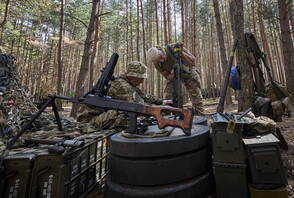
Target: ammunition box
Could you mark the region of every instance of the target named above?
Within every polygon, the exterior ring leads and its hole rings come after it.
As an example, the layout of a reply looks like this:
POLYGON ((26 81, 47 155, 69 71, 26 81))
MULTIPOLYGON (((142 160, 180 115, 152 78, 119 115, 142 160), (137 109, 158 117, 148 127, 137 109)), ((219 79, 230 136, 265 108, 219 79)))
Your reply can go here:
POLYGON ((288 193, 286 187, 276 188, 277 189, 262 190, 254 188, 251 186, 249 186, 250 192, 250 197, 253 198, 288 198, 288 193))
POLYGON ((234 129, 232 133, 227 133, 227 125, 229 124, 222 122, 215 122, 213 123, 212 124, 212 138, 213 148, 214 160, 218 162, 231 163, 245 163, 246 157, 245 150, 243 145, 242 138, 243 124, 240 124, 236 123, 234 129))
POLYGON ((254 138, 244 138, 243 140, 248 154, 248 158, 251 177, 251 182, 254 187, 263 189, 267 189, 281 187, 286 185, 287 183, 286 173, 284 168, 282 162, 279 146, 279 140, 272 134, 266 134, 268 135, 258 136, 254 138))
POLYGON ((0 182, 0 197, 15 198, 24 198, 28 196, 30 184, 31 174, 33 166, 33 161, 36 155, 32 154, 17 154, 15 155, 11 155, 4 158, 4 166, 5 170, 3 175, 1 175, 0 182))
POLYGON ((95 186, 98 182, 102 182, 107 172, 102 166, 106 167, 106 161, 108 153, 107 136, 102 137, 92 138, 91 137, 84 147, 66 150, 66 152, 62 154, 53 154, 48 152, 47 149, 42 149, 38 148, 18 151, 23 153, 27 152, 31 154, 20 154, 7 156, 4 160, 4 178, 1 174, 0 181, 0 197, 17 198, 57 198, 61 197, 68 198, 76 198, 85 197, 95 186))
POLYGON ((31 188, 29 196, 31 198, 43 198, 64 197, 64 182, 66 177, 68 177, 66 169, 66 165, 63 164, 64 160, 62 155, 54 155, 47 153, 43 153, 36 156, 34 168, 32 174, 31 188))
POLYGON ((234 164, 226 163, 214 162, 213 164, 213 168, 215 177, 216 187, 216 194, 218 198, 248 198, 248 188, 247 179, 246 168, 246 164, 234 164))
POLYGON ((81 148, 75 149, 70 151, 64 155, 58 155, 46 153, 43 153, 36 156, 32 177, 30 198, 49 198, 62 197, 73 198, 85 196, 94 186, 97 182, 96 179, 97 141, 93 139, 92 143, 90 143, 81 148))
POLYGON ((93 187, 96 183, 96 172, 97 168, 96 164, 97 158, 98 153, 97 150, 99 144, 96 143, 89 146, 89 167, 90 167, 87 172, 87 188, 89 188, 93 187))

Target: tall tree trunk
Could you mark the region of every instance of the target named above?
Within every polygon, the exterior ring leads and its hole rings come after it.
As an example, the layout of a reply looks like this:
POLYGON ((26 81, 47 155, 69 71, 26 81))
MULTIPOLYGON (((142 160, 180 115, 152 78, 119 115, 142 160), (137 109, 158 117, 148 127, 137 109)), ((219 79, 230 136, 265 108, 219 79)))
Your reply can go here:
POLYGON ((263 49, 266 55, 266 59, 269 64, 270 69, 271 67, 272 74, 274 78, 275 79, 276 79, 274 69, 273 71, 273 66, 270 52, 268 44, 267 36, 265 32, 265 28, 263 18, 262 0, 258 0, 258 9, 257 16, 258 14, 259 26, 260 34, 263 46, 263 49))
POLYGON ((164 31, 164 44, 167 45, 169 41, 168 40, 168 29, 167 20, 166 5, 166 0, 164 0, 162 1, 163 13, 163 17, 164 29, 163 27, 164 31))
POLYGON ((185 33, 186 29, 185 31, 185 26, 184 11, 184 0, 180 0, 181 8, 181 18, 182 32, 181 31, 182 35, 182 41, 184 44, 185 46, 185 33))
POLYGON ((232 28, 234 39, 237 39, 239 43, 237 49, 237 59, 238 65, 240 65, 242 75, 241 78, 241 89, 238 100, 238 111, 243 111, 252 106, 254 99, 253 80, 251 71, 249 65, 247 61, 245 46, 244 25, 243 0, 230 0, 230 16, 232 28))
POLYGON ((140 32, 140 21, 139 8, 140 10, 139 0, 137 0, 137 37, 136 41, 137 43, 136 47, 137 51, 137 61, 140 61, 140 52, 139 48, 140 32))
POLYGON ((130 0, 126 0, 125 4, 126 6, 126 63, 130 62, 129 61, 129 24, 130 26, 129 21, 129 5, 128 1, 130 0))
POLYGON ((196 1, 194 1, 193 0, 191 9, 192 13, 191 11, 192 17, 191 16, 192 24, 191 22, 192 27, 192 53, 196 58, 196 1))
POLYGON ((141 13, 142 21, 142 32, 143 48, 143 59, 145 64, 147 64, 146 55, 146 46, 145 31, 145 26, 144 19, 145 21, 144 14, 143 5, 142 0, 140 0, 141 13))
POLYGON ((254 35, 256 35, 256 22, 255 7, 255 0, 251 0, 251 9, 252 15, 251 13, 252 21, 253 29, 250 31, 253 31, 254 35))
MULTIPOLYGON (((133 39, 131 39, 130 43, 131 57, 131 61, 135 60, 134 59, 134 50, 133 43, 133 39)), ((132 24, 133 23, 132 20, 132 0, 130 0, 130 4, 129 2, 130 8, 130 13, 129 11, 130 15, 130 22, 128 23, 132 24)), ((131 24, 130 26, 130 38, 134 37, 133 36, 133 29, 131 24)))
MULTIPOLYGON (((89 90, 93 87, 94 79, 94 67, 96 55, 97 48, 99 43, 99 39, 100 25, 100 18, 101 17, 96 17, 95 26, 96 24, 95 28, 94 39, 93 52, 91 56, 90 62, 89 83, 89 90)), ((98 11, 97 16, 100 14, 100 1, 98 4, 98 11)))
MULTIPOLYGON (((155 14, 156 30, 156 44, 159 45, 160 43, 159 29, 158 14, 158 9, 156 0, 154 0, 155 14)), ((157 78, 157 96, 159 96, 160 98, 161 94, 161 76, 159 72, 157 71, 156 70, 157 78)))
MULTIPOLYGON (((97 20, 95 19, 98 15, 98 11, 100 0, 93 0, 92 3, 92 8, 90 20, 87 30, 86 41, 85 39, 84 50, 81 65, 77 81, 75 90, 76 92, 74 97, 78 97, 82 96, 85 90, 85 80, 88 74, 90 57, 93 50, 93 44, 94 46, 93 40, 94 28, 95 30, 97 20)), ((77 104, 73 104, 71 114, 72 118, 77 116, 78 109, 78 105, 77 104)))
POLYGON ((281 30, 281 42, 283 55, 285 71, 286 75, 286 85, 289 90, 293 93, 294 93, 294 77, 293 79, 294 73, 294 55, 293 42, 291 38, 291 35, 289 21, 289 17, 287 7, 286 0, 278 0, 279 13, 279 17, 281 30))
POLYGON ((6 0, 5 9, 3 19, 1 23, 0 24, 0 32, 1 30, 0 35, 0 44, 2 43, 2 39, 3 35, 4 26, 7 22, 7 20, 9 12, 9 6, 10 0, 6 0))
POLYGON ((172 42, 171 41, 172 35, 171 20, 170 4, 170 0, 166 0, 167 12, 167 18, 168 32, 168 43, 172 42))
POLYGON ((176 12, 176 1, 174 1, 174 42, 177 42, 177 15, 175 14, 176 12))
POLYGON ((291 28, 292 36, 293 41, 294 39, 294 13, 293 9, 294 5, 292 0, 292 4, 291 1, 289 1, 288 6, 288 13, 291 26, 292 30, 291 28))
MULTIPOLYGON (((227 69, 228 64, 226 56, 226 50, 224 40, 224 35, 223 31, 221 18, 220 16, 219 5, 218 0, 213 0, 213 5, 215 14, 216 24, 217 34, 219 43, 220 55, 222 66, 222 68, 223 72, 221 76, 224 77, 227 69)), ((229 87, 226 96, 226 103, 228 104, 232 104, 232 99, 230 89, 229 87)), ((223 79, 225 78, 220 78, 223 79)))
MULTIPOLYGON (((63 67, 62 57, 63 43, 63 39, 64 21, 64 8, 65 0, 60 0, 60 23, 59 34, 58 51, 58 58, 57 56, 58 61, 57 78, 57 94, 60 95, 62 94, 62 85, 63 67)), ((60 102, 58 102, 58 107, 60 108, 62 107, 62 103, 60 102)))

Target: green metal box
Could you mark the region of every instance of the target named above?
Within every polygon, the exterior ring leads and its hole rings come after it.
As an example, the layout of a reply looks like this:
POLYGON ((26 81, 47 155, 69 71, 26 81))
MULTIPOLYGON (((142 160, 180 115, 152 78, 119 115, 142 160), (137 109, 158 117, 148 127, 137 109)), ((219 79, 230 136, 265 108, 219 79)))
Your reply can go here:
POLYGON ((4 166, 5 170, 3 175, 1 175, 0 182, 0 197, 15 198, 24 198, 28 196, 30 185, 31 174, 33 166, 33 161, 36 155, 32 154, 14 154, 16 155, 11 155, 4 158, 4 166))
POLYGON ((243 124, 238 122, 235 125, 234 129, 231 134, 227 132, 228 121, 222 119, 215 115, 213 117, 213 123, 211 124, 212 128, 212 137, 213 149, 214 161, 228 163, 245 163, 246 157, 246 155, 244 147, 242 140, 243 124))
POLYGON ((36 156, 35 161, 34 168, 32 173, 31 188, 29 196, 31 198, 44 198, 63 197, 64 193, 64 182, 68 175, 67 170, 66 172, 67 167, 64 163, 63 156, 61 155, 55 155, 44 152, 45 153, 40 153, 36 156))
POLYGON ((262 190, 254 188, 251 186, 249 186, 250 192, 250 197, 253 198, 288 198, 288 194, 287 189, 288 188, 284 187, 274 189, 262 190))
POLYGON ((284 168, 282 162, 279 146, 279 140, 272 134, 265 134, 267 135, 257 136, 253 138, 245 138, 243 139, 247 152, 252 185, 257 188, 262 189, 267 189, 281 187, 286 185, 287 183, 286 173, 284 168))
POLYGON ((246 164, 233 164, 229 163, 213 162, 213 167, 215 178, 216 188, 216 192, 217 198, 248 198, 248 185, 247 183, 246 164))

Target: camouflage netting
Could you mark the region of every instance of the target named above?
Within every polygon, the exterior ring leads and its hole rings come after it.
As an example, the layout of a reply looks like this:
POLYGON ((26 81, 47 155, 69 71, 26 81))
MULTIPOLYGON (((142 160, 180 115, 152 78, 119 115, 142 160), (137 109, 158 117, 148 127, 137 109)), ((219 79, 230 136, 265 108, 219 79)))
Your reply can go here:
MULTIPOLYGON (((9 139, 16 135, 20 128, 36 114, 38 110, 34 104, 32 98, 28 94, 28 92, 25 87, 21 86, 18 80, 16 71, 15 58, 12 56, 4 54, 0 54, 0 153, 5 147, 5 145, 9 139)), ((97 131, 93 126, 87 123, 79 123, 74 119, 60 114, 62 124, 64 131, 59 131, 55 118, 50 106, 33 124, 31 128, 26 132, 24 134, 15 145, 15 147, 22 145, 22 140, 25 138, 51 138, 72 139, 79 136, 97 131)))
POLYGON ((26 120, 30 118, 30 116, 37 112, 37 108, 33 104, 31 98, 27 95, 27 91, 18 83, 16 71, 15 58, 9 55, 4 54, 0 54, 0 89, 1 87, 0 94, 0 103, 1 101, 0 112, 1 120, 0 127, 1 133, 0 131, 0 136, 4 136, 5 138, 10 137, 15 134, 16 131, 20 129, 20 127, 26 120))

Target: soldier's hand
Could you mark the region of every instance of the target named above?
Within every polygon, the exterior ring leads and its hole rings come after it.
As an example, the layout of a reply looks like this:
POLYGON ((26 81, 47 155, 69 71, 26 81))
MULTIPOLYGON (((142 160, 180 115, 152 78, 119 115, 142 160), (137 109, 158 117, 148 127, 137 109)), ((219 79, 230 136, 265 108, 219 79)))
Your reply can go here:
POLYGON ((173 69, 171 72, 166 74, 164 77, 168 80, 173 80, 174 76, 174 74, 173 69))
POLYGON ((163 105, 171 105, 173 103, 172 100, 163 100, 163 105))

